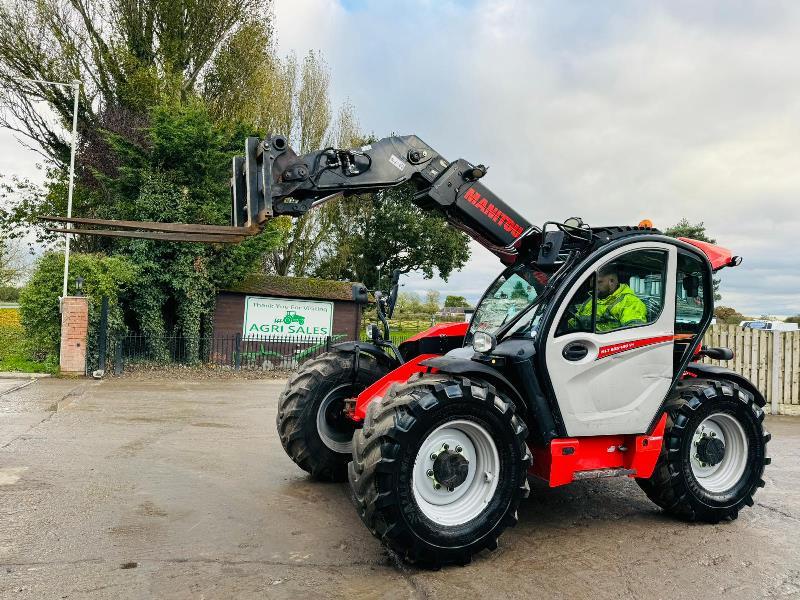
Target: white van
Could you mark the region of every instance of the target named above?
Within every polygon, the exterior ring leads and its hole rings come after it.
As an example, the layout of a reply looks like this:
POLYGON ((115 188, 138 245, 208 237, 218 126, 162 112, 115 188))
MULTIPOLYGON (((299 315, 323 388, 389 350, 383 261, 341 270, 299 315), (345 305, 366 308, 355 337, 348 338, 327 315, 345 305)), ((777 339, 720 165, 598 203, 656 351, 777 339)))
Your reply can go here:
POLYGON ((745 320, 740 323, 740 327, 754 329, 784 331, 796 331, 800 328, 797 323, 788 323, 783 321, 761 320, 745 320))

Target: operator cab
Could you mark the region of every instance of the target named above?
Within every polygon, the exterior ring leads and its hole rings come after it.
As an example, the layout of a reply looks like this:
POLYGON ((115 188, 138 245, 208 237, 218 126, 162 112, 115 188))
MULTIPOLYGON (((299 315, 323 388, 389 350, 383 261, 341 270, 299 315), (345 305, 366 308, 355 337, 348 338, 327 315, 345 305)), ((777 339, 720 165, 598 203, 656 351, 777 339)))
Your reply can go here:
POLYGON ((690 360, 711 318, 712 272, 703 249, 659 234, 656 230, 631 228, 573 250, 556 264, 541 265, 537 260, 522 261, 506 269, 491 285, 477 307, 464 342, 473 346, 472 360, 499 368, 530 402, 537 397, 553 411, 559 435, 582 436, 624 432, 632 434, 647 431, 669 389, 690 360), (613 286, 604 289, 603 276, 613 272, 613 286))

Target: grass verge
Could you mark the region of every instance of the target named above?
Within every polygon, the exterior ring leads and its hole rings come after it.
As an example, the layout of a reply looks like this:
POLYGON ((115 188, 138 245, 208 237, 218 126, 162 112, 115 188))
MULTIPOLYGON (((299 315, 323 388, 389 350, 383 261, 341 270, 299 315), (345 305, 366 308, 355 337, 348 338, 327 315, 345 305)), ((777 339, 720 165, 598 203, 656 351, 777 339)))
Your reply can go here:
POLYGON ((26 341, 25 334, 19 320, 19 310, 15 308, 0 308, 0 372, 50 373, 54 374, 58 372, 58 365, 56 360, 51 357, 43 361, 36 360, 26 341))

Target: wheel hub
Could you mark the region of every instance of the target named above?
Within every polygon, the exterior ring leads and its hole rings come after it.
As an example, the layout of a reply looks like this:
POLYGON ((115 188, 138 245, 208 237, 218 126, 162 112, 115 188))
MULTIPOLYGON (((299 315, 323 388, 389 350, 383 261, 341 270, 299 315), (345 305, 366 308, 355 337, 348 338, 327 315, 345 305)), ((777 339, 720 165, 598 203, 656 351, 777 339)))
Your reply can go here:
POLYGON ((720 438, 703 436, 697 443, 697 453, 700 461, 710 466, 714 466, 720 463, 723 459, 725 455, 725 444, 720 438))
POLYGON ((346 383, 336 387, 329 392, 321 402, 317 411, 317 431, 321 440, 330 450, 342 454, 349 454, 352 450, 352 436, 355 429, 354 424, 344 416, 344 402, 352 392, 352 384, 346 383))
POLYGON ((706 492, 719 494, 727 492, 733 488, 745 474, 748 462, 749 441, 742 425, 734 414, 720 411, 709 415, 697 427, 693 435, 688 457, 691 470, 697 482, 706 492))
POLYGON ((461 454, 452 450, 446 450, 439 453, 434 461, 432 470, 433 470, 435 481, 449 490, 455 489, 466 481, 469 471, 469 461, 461 454))
POLYGON ((481 425, 471 420, 456 419, 439 426, 423 439, 417 452, 412 483, 415 501, 424 515, 441 526, 455 526, 465 523, 478 516, 487 506, 498 487, 500 468, 500 459, 493 436, 481 425))

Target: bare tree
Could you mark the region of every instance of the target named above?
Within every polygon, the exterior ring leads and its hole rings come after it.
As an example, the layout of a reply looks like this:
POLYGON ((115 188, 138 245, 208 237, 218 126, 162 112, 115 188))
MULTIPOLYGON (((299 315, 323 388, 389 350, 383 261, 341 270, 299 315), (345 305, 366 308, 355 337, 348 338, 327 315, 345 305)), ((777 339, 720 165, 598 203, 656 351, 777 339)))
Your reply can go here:
POLYGON ((4 236, 0 236, 0 287, 12 285, 17 283, 21 275, 24 264, 23 260, 24 256, 24 252, 21 246, 13 240, 4 236))
MULTIPOLYGON (((288 114, 283 114, 284 129, 278 130, 288 135, 292 146, 300 152, 305 153, 327 146, 349 147, 359 143, 359 128, 352 105, 348 101, 342 105, 333 120, 329 91, 330 75, 327 66, 319 53, 311 52, 305 57, 298 70, 296 59, 292 55, 288 58, 282 71, 285 81, 280 89, 292 94, 287 103, 291 108, 288 114)), ((305 215, 286 225, 288 232, 286 243, 265 257, 265 270, 282 275, 309 275, 316 263, 322 248, 334 238, 334 222, 338 214, 337 204, 331 203, 305 215)))
MULTIPOLYGON (((0 126, 10 128, 28 140, 33 148, 61 164, 66 163, 70 149, 58 124, 52 124, 36 109, 37 102, 48 102, 64 124, 70 122, 72 110, 71 90, 21 80, 22 78, 61 81, 81 80, 84 84, 81 91, 79 130, 83 132, 98 127, 101 111, 117 104, 140 112, 168 97, 185 98, 196 91, 211 62, 231 38, 244 28, 269 28, 271 0, 4 0, 0 5, 0 87, 7 89, 0 114, 0 126)), ((247 69, 247 63, 240 63, 240 68, 247 69)))

